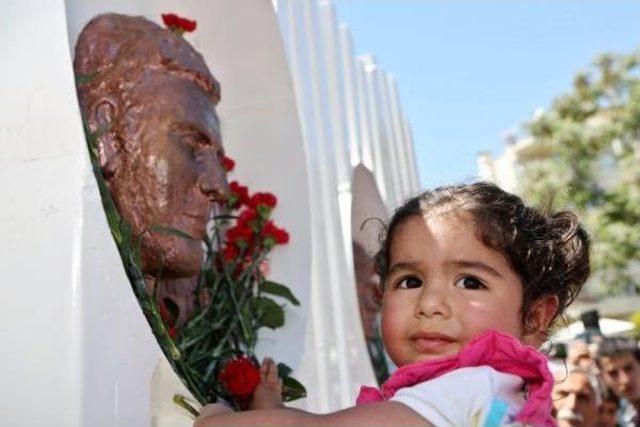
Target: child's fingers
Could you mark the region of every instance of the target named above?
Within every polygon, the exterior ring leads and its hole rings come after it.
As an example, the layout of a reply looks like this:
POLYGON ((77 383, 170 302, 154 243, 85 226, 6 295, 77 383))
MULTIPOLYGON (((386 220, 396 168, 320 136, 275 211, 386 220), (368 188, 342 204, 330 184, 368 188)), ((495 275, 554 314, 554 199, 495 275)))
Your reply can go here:
POLYGON ((234 412, 230 408, 222 404, 217 403, 215 404, 207 404, 201 411, 199 415, 200 417, 204 417, 231 412, 234 412))
POLYGON ((273 387, 277 387, 278 381, 278 369, 275 363, 272 358, 265 357, 260 367, 261 382, 269 386, 273 387))
POLYGON ((272 358, 265 357, 262 362, 260 366, 260 370, 261 382, 266 385, 276 389, 282 389, 282 382, 278 375, 278 369, 276 364, 272 358))
POLYGON ((278 383, 278 375, 277 366, 273 360, 269 358, 268 368, 266 376, 266 382, 275 385, 278 383))
POLYGON ((264 357, 260 367, 260 373, 262 378, 264 379, 266 376, 269 370, 269 366, 270 358, 266 357, 264 357))

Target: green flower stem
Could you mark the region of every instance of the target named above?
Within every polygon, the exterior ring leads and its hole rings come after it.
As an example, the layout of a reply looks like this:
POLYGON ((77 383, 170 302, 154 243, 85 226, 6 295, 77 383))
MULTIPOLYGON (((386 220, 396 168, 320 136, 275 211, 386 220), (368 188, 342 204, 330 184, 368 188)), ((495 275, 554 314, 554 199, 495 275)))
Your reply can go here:
POLYGON ((198 372, 194 371, 194 369, 188 364, 182 364, 183 373, 185 377, 188 381, 191 386, 189 389, 197 400, 203 405, 210 402, 203 393, 203 387, 205 383, 198 372))
POLYGON ((239 321, 242 331, 243 335, 246 340, 250 340, 250 334, 247 326, 244 321, 244 317, 242 313, 242 307, 239 303, 235 295, 235 290, 230 289, 230 294, 232 302, 233 302, 236 313, 237 318, 239 321))
POLYGON ((199 413, 192 405, 188 403, 184 396, 177 394, 175 394, 172 401, 186 410, 190 413, 196 418, 198 417, 199 413))

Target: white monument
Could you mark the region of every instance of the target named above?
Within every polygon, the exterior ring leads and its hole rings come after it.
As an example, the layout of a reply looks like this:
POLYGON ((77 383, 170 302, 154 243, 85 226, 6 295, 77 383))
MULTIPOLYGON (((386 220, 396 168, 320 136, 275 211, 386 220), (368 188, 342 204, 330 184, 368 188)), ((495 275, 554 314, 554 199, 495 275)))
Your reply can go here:
MULTIPOLYGON (((234 177, 258 190, 274 191, 280 200, 274 218, 291 232, 292 243, 272 253, 272 277, 290 286, 302 304, 287 311, 286 327, 263 335, 258 351, 288 363, 308 389, 308 397, 295 405, 322 412, 351 405, 360 384, 374 384, 359 320, 351 256, 351 202, 354 167, 366 168, 374 179, 387 211, 419 189, 409 127, 401 109, 395 82, 369 59, 355 59, 348 29, 337 23, 332 4, 313 0, 262 1, 248 0, 134 1, 28 0, 6 4, 0 21, 5 35, 0 42, 4 65, 0 68, 0 139, 2 146, 0 157, 0 232, 2 236, 0 269, 6 290, 0 316, 3 345, 0 413, 6 426, 93 426, 190 425, 172 405, 157 404, 165 391, 151 386, 161 352, 130 288, 107 225, 88 156, 75 89, 72 65, 73 48, 80 29, 96 14, 108 11, 144 16, 159 23, 161 13, 172 12, 198 20, 198 31, 185 37, 200 51, 224 90, 218 110, 223 124, 224 147, 238 163, 234 177)), ((171 384, 171 379, 156 371, 153 384, 171 384)))

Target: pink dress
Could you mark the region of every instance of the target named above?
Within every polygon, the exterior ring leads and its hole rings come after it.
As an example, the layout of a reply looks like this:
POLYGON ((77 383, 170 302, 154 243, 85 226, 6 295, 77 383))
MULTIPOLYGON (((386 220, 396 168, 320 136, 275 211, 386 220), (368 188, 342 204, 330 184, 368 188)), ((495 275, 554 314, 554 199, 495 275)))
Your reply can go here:
POLYGON ((460 368, 482 366, 488 366, 500 372, 516 375, 524 380, 527 392, 526 402, 516 417, 516 422, 537 426, 555 426, 557 422, 551 417, 552 406, 551 393, 553 385, 553 377, 549 370, 546 357, 532 347, 522 345, 518 340, 511 336, 494 330, 490 330, 476 337, 456 355, 434 360, 419 362, 398 368, 380 388, 362 386, 356 402, 358 405, 390 399, 399 389, 434 379, 444 374, 460 368))

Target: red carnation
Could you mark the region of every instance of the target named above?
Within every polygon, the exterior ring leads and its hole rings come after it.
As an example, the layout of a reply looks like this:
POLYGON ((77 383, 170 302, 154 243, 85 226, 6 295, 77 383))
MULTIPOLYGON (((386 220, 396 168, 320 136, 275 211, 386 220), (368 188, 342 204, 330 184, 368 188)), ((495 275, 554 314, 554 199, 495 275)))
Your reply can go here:
POLYGON ((231 244, 226 244, 223 248, 221 252, 223 260, 228 263, 235 261, 238 257, 239 256, 239 252, 236 246, 231 244))
POLYGON ((235 161, 232 159, 226 156, 224 156, 221 161, 222 166, 223 168, 226 172, 230 172, 234 169, 235 165, 235 161))
POLYGON ((249 203, 249 192, 247 187, 240 185, 237 181, 233 181, 229 184, 231 192, 231 195, 228 200, 228 204, 229 208, 233 209, 241 205, 245 205, 249 203))
POLYGON ((242 226, 247 227, 256 232, 258 231, 258 227, 257 222, 258 218, 258 214, 255 210, 251 209, 244 209, 239 215, 237 221, 237 226, 242 226))
POLYGON ((272 239, 275 244, 285 244, 289 242, 289 235, 287 231, 283 229, 276 226, 272 221, 268 221, 265 225, 260 235, 265 238, 265 242, 268 239, 272 239))
POLYGON ((161 15, 164 25, 168 27, 176 26, 176 24, 178 17, 176 14, 170 13, 168 14, 163 14, 161 15))
POLYGON ((250 357, 245 355, 232 359, 226 362, 223 368, 218 375, 218 380, 225 390, 233 397, 239 400, 245 400, 252 396, 256 388, 260 382, 260 374, 258 366, 250 357))
POLYGON ((277 205, 277 200, 276 196, 271 193, 255 193, 251 198, 249 204, 250 207, 256 208, 261 205, 269 208, 273 208, 277 205))
POLYGON ((275 239, 278 244, 286 244, 289 242, 290 238, 288 233, 286 230, 279 228, 278 227, 275 231, 274 236, 275 239))
POLYGON ((227 230, 226 236, 229 243, 232 243, 239 247, 245 247, 251 244, 253 240, 254 234, 252 230, 243 224, 240 224, 227 230))
POLYGON ((167 14, 161 14, 164 25, 171 30, 180 34, 187 32, 191 32, 195 31, 197 24, 196 20, 191 20, 184 18, 172 13, 167 14))

